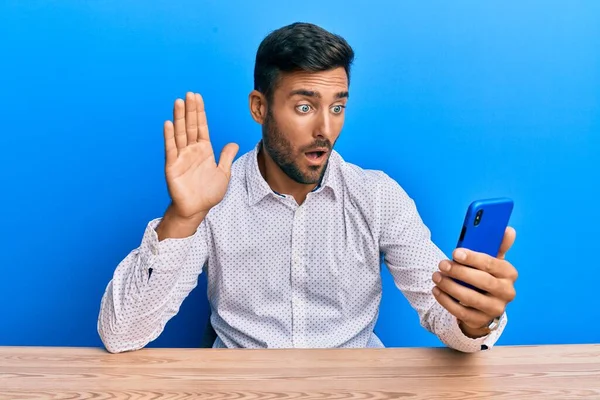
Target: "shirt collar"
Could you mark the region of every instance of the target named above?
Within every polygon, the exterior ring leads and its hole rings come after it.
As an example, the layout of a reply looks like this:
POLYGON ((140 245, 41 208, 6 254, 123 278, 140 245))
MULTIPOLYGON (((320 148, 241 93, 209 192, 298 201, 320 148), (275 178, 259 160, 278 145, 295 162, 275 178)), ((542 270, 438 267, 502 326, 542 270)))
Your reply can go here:
MULTIPOLYGON (((262 142, 260 141, 249 154, 246 163, 246 181, 249 198, 249 204, 254 205, 268 195, 283 196, 272 190, 260 172, 257 158, 262 142)), ((328 187, 335 197, 339 192, 340 187, 339 180, 339 168, 342 161, 341 156, 334 150, 332 150, 328 162, 325 173, 320 183, 312 192, 319 192, 328 187)))

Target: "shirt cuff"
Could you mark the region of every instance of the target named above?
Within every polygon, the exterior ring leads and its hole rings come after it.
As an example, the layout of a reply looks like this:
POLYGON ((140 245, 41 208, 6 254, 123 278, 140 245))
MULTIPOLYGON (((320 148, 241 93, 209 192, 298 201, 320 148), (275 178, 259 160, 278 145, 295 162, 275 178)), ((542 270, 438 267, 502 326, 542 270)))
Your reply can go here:
POLYGON ((164 271, 169 268, 161 263, 156 263, 161 257, 171 255, 178 254, 185 258, 191 246, 193 240, 198 233, 198 229, 193 235, 183 238, 169 238, 159 241, 156 230, 162 218, 157 218, 152 220, 148 223, 143 236, 139 251, 142 260, 142 264, 157 271, 164 271))
POLYGON ((487 335, 479 338, 473 339, 465 335, 462 331, 458 323, 458 319, 448 312, 446 312, 444 318, 448 321, 443 325, 449 327, 449 329, 441 339, 450 347, 462 352, 477 352, 483 350, 491 349, 495 344, 501 335, 507 323, 508 319, 506 312, 501 316, 498 328, 487 335))

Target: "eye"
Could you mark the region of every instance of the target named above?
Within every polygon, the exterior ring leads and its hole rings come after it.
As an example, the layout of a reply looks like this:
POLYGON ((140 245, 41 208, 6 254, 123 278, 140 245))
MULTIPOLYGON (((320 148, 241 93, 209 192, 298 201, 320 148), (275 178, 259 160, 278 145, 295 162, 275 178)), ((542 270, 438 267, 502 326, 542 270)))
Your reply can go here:
POLYGON ((337 114, 341 114, 345 106, 341 105, 335 105, 337 106, 333 106, 332 109, 333 113, 337 114))
POLYGON ((303 104, 296 107, 296 109, 301 113, 305 114, 309 112, 311 108, 311 106, 307 104, 303 104))

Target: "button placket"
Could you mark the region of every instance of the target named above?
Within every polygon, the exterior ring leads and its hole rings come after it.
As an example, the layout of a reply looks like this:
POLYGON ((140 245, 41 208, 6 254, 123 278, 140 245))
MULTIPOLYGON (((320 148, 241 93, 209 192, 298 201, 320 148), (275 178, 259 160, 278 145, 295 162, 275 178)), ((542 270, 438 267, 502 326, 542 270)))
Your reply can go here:
POLYGON ((293 330, 293 339, 294 347, 306 347, 306 304, 304 292, 305 284, 305 276, 303 264, 303 255, 305 243, 305 212, 303 206, 298 206, 295 212, 293 224, 292 239, 291 272, 292 296, 293 330))

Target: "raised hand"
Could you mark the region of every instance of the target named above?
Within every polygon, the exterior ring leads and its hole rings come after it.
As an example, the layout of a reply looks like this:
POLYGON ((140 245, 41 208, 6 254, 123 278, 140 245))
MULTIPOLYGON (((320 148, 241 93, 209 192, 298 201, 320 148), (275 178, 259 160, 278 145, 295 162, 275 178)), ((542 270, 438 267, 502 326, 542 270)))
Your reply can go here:
POLYGON ((189 218, 206 213, 223 199, 227 189, 231 174, 231 166, 239 148, 237 144, 231 143, 223 148, 218 165, 215 159, 209 133, 203 100, 200 94, 187 92, 185 103, 180 99, 176 100, 174 106, 174 123, 166 121, 164 125, 164 134, 166 158, 165 173, 173 210, 182 218, 189 218))
POLYGON ((225 196, 231 175, 231 166, 239 148, 238 144, 230 143, 223 148, 217 165, 209 135, 203 100, 199 93, 187 92, 185 102, 179 98, 174 103, 173 118, 174 122, 168 121, 164 122, 165 160, 165 174, 171 203, 157 230, 159 240, 169 237, 184 237, 192 234, 202 221, 211 208, 218 204, 225 196))

